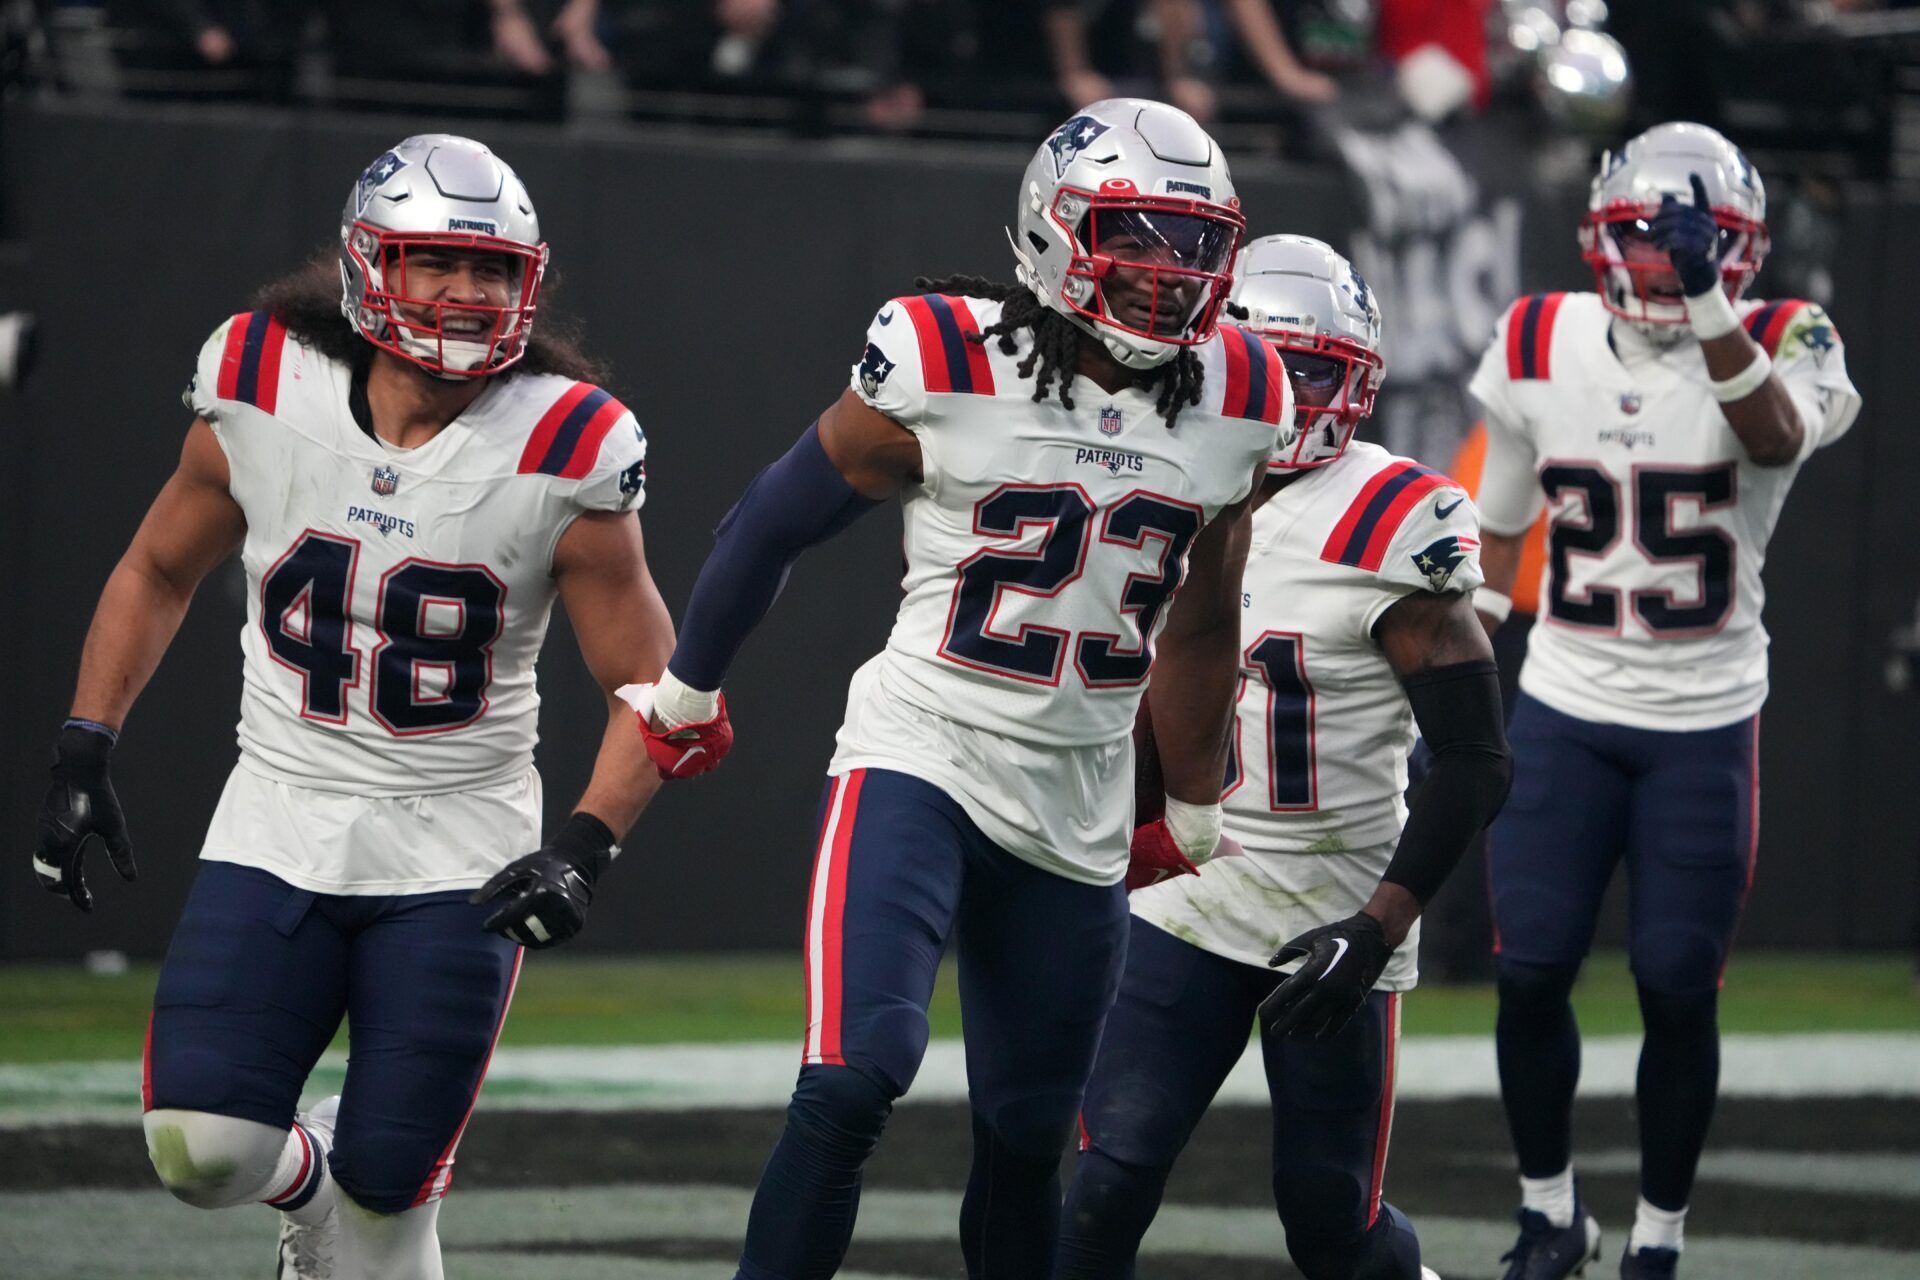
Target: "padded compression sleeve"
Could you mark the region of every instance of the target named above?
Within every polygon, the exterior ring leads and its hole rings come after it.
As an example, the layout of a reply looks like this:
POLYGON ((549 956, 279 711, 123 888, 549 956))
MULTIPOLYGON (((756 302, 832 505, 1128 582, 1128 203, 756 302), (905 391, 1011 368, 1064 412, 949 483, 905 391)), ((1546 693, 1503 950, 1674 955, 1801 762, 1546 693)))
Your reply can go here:
POLYGON ((1490 823, 1504 802, 1512 779, 1512 763, 1504 731, 1504 718, 1497 668, 1491 660, 1479 660, 1438 667, 1402 680, 1420 734, 1433 754, 1433 765, 1411 800, 1409 816, 1394 855, 1382 879, 1403 885, 1424 905, 1441 886, 1475 836, 1490 823))
POLYGON ((689 687, 706 692, 718 689, 741 644, 777 599, 793 562, 803 550, 835 535, 879 503, 858 494, 829 459, 819 438, 816 420, 788 452, 760 472, 716 528, 716 543, 701 570, 683 617, 669 670, 689 687))

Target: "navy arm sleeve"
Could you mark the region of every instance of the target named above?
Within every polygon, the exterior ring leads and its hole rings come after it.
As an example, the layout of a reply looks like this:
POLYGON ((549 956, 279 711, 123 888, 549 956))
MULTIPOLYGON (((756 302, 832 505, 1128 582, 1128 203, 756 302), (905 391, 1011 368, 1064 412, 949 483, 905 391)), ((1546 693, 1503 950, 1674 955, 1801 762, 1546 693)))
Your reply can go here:
POLYGON ((703 565, 681 623, 669 671, 693 690, 718 690, 742 643, 779 596, 792 564, 803 550, 835 535, 879 503, 858 494, 835 467, 821 444, 816 420, 787 453, 761 471, 716 528, 716 544, 703 565))
POLYGON ((1504 716, 1496 665, 1486 659, 1441 666, 1402 680, 1419 731, 1433 755, 1432 766, 1410 801, 1408 821, 1382 880, 1401 884, 1424 905, 1437 892, 1475 836, 1491 822, 1505 801, 1512 780, 1512 762, 1504 731, 1504 716))

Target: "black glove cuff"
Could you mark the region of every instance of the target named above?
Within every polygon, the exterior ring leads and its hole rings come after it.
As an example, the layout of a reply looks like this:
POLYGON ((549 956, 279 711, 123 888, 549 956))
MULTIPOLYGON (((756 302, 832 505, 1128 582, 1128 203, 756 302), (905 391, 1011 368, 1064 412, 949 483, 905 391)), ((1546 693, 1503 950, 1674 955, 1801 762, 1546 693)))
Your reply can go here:
POLYGON ((54 770, 57 775, 82 781, 97 781, 105 776, 109 760, 117 739, 105 726, 96 726, 91 722, 69 720, 64 724, 56 742, 54 770))
POLYGON ((613 832, 599 819, 590 813, 579 811, 572 814, 547 843, 547 847, 573 865, 591 885, 612 861, 615 840, 613 832))

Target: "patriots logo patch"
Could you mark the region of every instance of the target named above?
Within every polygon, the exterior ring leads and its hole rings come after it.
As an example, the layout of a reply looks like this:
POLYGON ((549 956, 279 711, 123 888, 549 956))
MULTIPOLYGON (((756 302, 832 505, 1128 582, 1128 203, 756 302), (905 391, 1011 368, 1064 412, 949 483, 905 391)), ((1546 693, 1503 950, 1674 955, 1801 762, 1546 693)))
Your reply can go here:
POLYGON ((1480 548, 1477 538, 1449 535, 1437 540, 1411 557, 1417 570, 1425 577, 1433 590, 1444 590, 1461 563, 1480 548))
POLYGON ((622 471, 619 478, 619 488, 624 500, 629 503, 644 488, 646 475, 645 461, 641 460, 633 463, 622 471))
POLYGON ((866 345, 858 370, 858 377, 862 391, 869 397, 876 397, 880 389, 896 366, 873 342, 866 345))
POLYGON ((388 151, 366 168, 358 181, 356 193, 356 217, 364 213, 376 190, 402 169, 408 166, 409 162, 398 156, 396 152, 388 151))
POLYGON ((1089 115, 1077 115, 1063 124, 1048 140, 1047 145, 1053 156, 1057 179, 1062 177, 1075 158, 1108 130, 1109 126, 1089 115))

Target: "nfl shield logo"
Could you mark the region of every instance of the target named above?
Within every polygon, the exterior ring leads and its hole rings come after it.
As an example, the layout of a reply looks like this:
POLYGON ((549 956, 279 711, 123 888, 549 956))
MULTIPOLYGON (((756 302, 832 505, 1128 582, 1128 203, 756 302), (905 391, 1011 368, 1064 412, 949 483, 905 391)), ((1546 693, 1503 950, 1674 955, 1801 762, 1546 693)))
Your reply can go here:
POLYGON ((1123 417, 1121 412, 1118 408, 1111 406, 1105 406, 1100 411, 1099 429, 1103 435, 1110 437, 1116 437, 1123 430, 1123 417))
POLYGON ((399 477, 396 471, 390 467, 383 466, 374 468, 372 474, 371 488, 376 495, 389 496, 395 493, 399 477))
POLYGON ((1621 411, 1628 415, 1634 415, 1638 413, 1642 406, 1641 396, 1636 392, 1628 392, 1621 395, 1619 403, 1621 411))

